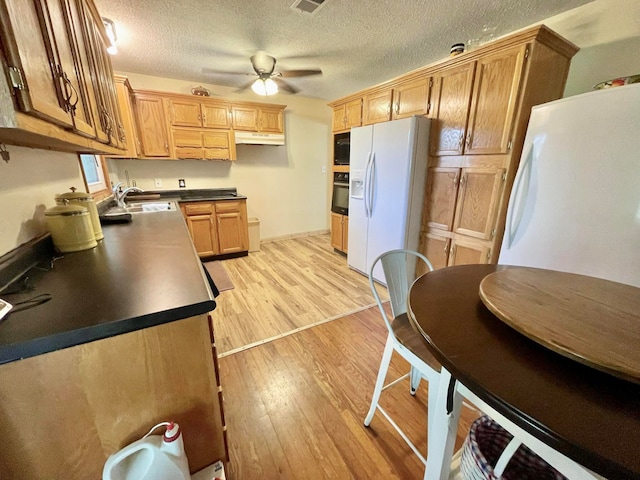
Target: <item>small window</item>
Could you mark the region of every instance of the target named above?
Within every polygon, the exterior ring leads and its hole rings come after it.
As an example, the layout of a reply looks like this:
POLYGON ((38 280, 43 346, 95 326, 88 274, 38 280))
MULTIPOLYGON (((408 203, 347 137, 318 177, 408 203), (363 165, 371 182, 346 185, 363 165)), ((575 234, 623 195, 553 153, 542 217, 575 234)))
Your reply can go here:
POLYGON ((106 165, 106 161, 100 156, 89 154, 80 154, 79 157, 82 170, 88 192, 93 194, 94 198, 103 198, 107 196, 111 193, 109 182, 108 171, 106 165))

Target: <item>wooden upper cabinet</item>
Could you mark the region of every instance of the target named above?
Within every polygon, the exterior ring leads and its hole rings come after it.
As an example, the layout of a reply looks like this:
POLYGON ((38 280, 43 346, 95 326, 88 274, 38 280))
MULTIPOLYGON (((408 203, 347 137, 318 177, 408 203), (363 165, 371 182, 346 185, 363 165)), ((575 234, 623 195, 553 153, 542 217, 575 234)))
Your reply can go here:
POLYGON ((232 125, 233 129, 243 131, 252 131, 268 133, 284 133, 284 119, 283 114, 284 106, 272 107, 268 106, 250 105, 235 105, 231 104, 231 109, 232 125))
POLYGON ((394 88, 393 93, 393 105, 392 118, 397 119, 404 118, 416 115, 428 115, 430 112, 430 95, 432 84, 432 77, 426 77, 406 82, 394 88))
POLYGON ((158 96, 136 93, 134 97, 135 101, 134 107, 136 120, 138 128, 138 137, 141 143, 142 155, 146 157, 169 157, 170 155, 168 134, 163 101, 162 97, 158 96))
POLYGON ((198 127, 202 126, 202 117, 200 103, 197 101, 192 101, 180 99, 174 99, 172 98, 168 100, 171 122, 172 125, 177 126, 198 127))
POLYGON ((362 125, 362 99, 359 98, 333 107, 332 132, 339 132, 344 130, 348 130, 353 127, 358 127, 362 125))
POLYGON ((259 118, 258 129, 260 132, 271 133, 283 133, 283 113, 282 109, 274 108, 259 108, 259 118))
POLYGON ((363 125, 368 125, 387 121, 391 120, 393 90, 391 88, 367 94, 363 98, 363 125))
POLYGON ((434 227, 449 231, 452 231, 460 176, 460 168, 433 167, 428 169, 427 177, 426 200, 426 207, 423 214, 425 217, 423 223, 430 227, 434 227))
POLYGON ((480 58, 477 62, 467 136, 465 143, 465 154, 492 154, 507 153, 509 146, 510 138, 522 75, 524 62, 529 48, 529 45, 521 45, 502 52, 480 58))
POLYGON ((168 98, 169 109, 171 116, 171 125, 176 126, 214 128, 230 128, 229 113, 229 106, 225 103, 213 103, 179 98, 168 98))
POLYGON ((463 153, 464 142, 466 134, 467 122, 470 105, 475 66, 475 62, 472 62, 444 70, 434 77, 434 108, 435 128, 432 128, 431 155, 459 155, 463 153))
POLYGON ((246 131, 258 131, 258 125, 259 121, 257 108, 253 107, 249 107, 232 105, 231 109, 232 115, 232 125, 234 129, 246 131))
POLYGON ((12 0, 4 2, 8 14, 3 26, 3 48, 8 66, 8 72, 20 109, 31 114, 63 126, 72 126, 71 116, 65 108, 65 103, 62 96, 57 64, 50 53, 50 39, 46 31, 42 33, 40 21, 44 14, 41 4, 31 1, 12 0), (5 42, 5 38, 14 40, 5 42))
POLYGON ((495 235, 495 225, 500 197, 504 183, 505 177, 503 169, 497 168, 470 167, 462 169, 459 188, 458 199, 453 228, 454 232, 486 240, 492 239, 495 235))
POLYGON ((122 126, 124 130, 124 134, 126 141, 126 150, 118 157, 135 158, 139 155, 139 142, 135 130, 135 123, 131 98, 132 94, 132 90, 127 78, 120 75, 115 76, 117 98, 122 120, 122 126))
POLYGON ((202 120, 202 126, 208 128, 216 128, 220 129, 227 128, 231 128, 229 105, 228 103, 216 103, 208 102, 201 104, 202 120))

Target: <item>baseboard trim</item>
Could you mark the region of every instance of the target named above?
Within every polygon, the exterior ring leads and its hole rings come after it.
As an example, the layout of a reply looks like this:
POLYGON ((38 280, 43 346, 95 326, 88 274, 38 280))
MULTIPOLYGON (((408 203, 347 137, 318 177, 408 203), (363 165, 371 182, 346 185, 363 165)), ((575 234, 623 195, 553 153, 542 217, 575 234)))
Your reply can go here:
POLYGON ((311 324, 306 326, 300 327, 290 331, 259 341, 240 347, 230 350, 230 351, 218 354, 218 358, 223 358, 252 348, 258 346, 283 338, 307 329, 345 317, 376 306, 376 304, 375 303, 358 308, 351 311, 334 316, 311 324))

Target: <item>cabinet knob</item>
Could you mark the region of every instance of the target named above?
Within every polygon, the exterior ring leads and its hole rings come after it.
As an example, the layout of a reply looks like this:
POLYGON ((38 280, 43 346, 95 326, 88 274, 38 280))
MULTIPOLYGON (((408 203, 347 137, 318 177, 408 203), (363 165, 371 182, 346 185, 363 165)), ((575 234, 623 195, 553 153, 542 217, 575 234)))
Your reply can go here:
POLYGON ((470 130, 467 134, 466 139, 466 143, 465 141, 466 146, 466 150, 470 148, 471 138, 472 135, 470 130))
POLYGON ((169 151, 168 145, 166 142, 164 145, 165 151, 169 152, 167 151, 169 151))

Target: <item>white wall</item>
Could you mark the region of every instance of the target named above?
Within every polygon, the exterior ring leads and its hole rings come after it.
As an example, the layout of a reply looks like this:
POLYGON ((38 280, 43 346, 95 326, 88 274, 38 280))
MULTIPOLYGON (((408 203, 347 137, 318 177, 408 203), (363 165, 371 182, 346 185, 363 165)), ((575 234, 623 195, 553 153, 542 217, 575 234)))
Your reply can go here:
POLYGON ((7 252, 47 231, 44 218, 44 210, 55 205, 54 194, 67 192, 72 185, 80 190, 85 190, 77 154, 73 154, 19 147, 8 145, 7 149, 11 157, 9 163, 0 162, 0 255, 7 252))
POLYGON ((640 74, 640 0, 597 0, 547 19, 541 22, 580 47, 580 51, 573 57, 566 85, 564 97, 591 91, 596 83, 624 76, 640 74))
MULTIPOLYGON (((119 181, 123 181, 128 173, 129 180, 135 180, 138 187, 148 190, 178 189, 178 178, 185 178, 187 189, 229 187, 236 187, 240 193, 248 197, 247 204, 249 217, 259 217, 261 224, 261 238, 266 239, 295 234, 328 230, 330 200, 329 189, 332 166, 328 163, 331 149, 331 110, 324 101, 296 95, 276 95, 261 99, 252 93, 236 94, 233 88, 205 85, 216 96, 225 98, 287 105, 285 112, 285 124, 286 146, 237 145, 237 162, 186 160, 111 160, 111 166, 119 181), (155 187, 154 179, 161 179, 162 187, 155 187)), ((128 77, 133 89, 147 89, 190 94, 191 89, 198 83, 126 73, 122 73, 128 77)))

